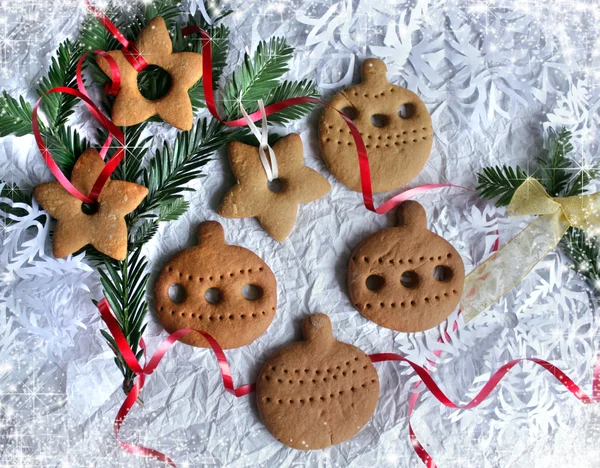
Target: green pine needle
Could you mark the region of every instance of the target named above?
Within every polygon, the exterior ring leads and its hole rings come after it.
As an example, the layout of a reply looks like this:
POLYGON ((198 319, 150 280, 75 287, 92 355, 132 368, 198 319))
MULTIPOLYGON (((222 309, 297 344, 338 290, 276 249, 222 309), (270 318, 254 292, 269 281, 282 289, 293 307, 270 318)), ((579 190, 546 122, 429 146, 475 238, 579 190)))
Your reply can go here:
MULTIPOLYGON (((87 51, 100 50, 108 51, 118 49, 120 44, 104 27, 98 20, 94 14, 90 12, 80 28, 79 39, 79 43, 81 48, 87 51)), ((110 4, 103 10, 105 15, 118 26, 124 26, 117 19, 119 15, 118 9, 114 5, 110 4)))
POLYGON ((205 119, 198 121, 195 128, 187 132, 178 133, 174 143, 170 145, 165 142, 161 150, 157 150, 148 167, 143 172, 143 183, 149 190, 148 195, 131 215, 131 223, 135 224, 138 219, 155 216, 151 213, 166 203, 171 203, 184 192, 191 190, 185 186, 191 181, 201 176, 203 167, 214 152, 226 144, 229 139, 227 134, 219 123, 213 120, 209 125, 205 119))
POLYGON ((571 132, 564 128, 558 133, 554 129, 550 128, 549 130, 547 154, 539 158, 540 170, 541 175, 538 179, 546 189, 550 196, 556 197, 563 193, 572 177, 573 171, 571 170, 572 162, 567 156, 573 149, 571 142, 572 135, 571 132))
MULTIPOLYGON (((600 176, 600 165, 582 170, 575 165, 572 159, 567 156, 573 149, 571 142, 571 132, 563 128, 559 133, 550 128, 547 143, 547 154, 543 157, 538 158, 539 168, 535 173, 541 174, 539 179, 551 196, 560 197, 576 196, 584 194, 591 183, 600 176)), ((582 230, 570 228, 561 241, 560 246, 563 251, 573 262, 575 269, 582 275, 597 294, 600 289, 600 241, 594 237, 590 237, 582 230)), ((478 185, 477 190, 482 197, 492 199, 497 197, 496 206, 506 206, 510 201, 516 189, 525 179, 527 175, 520 167, 512 168, 504 166, 486 167, 478 176, 478 185)))
MULTIPOLYGON (((308 96, 309 97, 318 98, 319 94, 316 85, 313 81, 303 80, 298 82, 285 81, 275 88, 270 91, 264 102, 266 106, 291 98, 308 96)), ((309 113, 317 104, 307 103, 289 107, 269 116, 268 120, 270 123, 283 125, 293 120, 300 119, 309 113)))
MULTIPOLYGON (((23 203, 27 205, 31 205, 32 201, 31 193, 26 192, 20 189, 16 184, 3 182, 5 181, 0 180, 0 198, 6 198, 10 200, 14 203, 23 203)), ((0 201, 0 211, 8 215, 23 216, 27 215, 27 210, 12 206, 7 203, 0 201)), ((9 217, 5 217, 3 220, 6 225, 11 225, 14 221, 9 217)))
POLYGON ((232 119, 241 117, 240 102, 251 113, 258 108, 257 99, 263 99, 277 87, 282 76, 289 70, 288 65, 294 49, 288 45, 284 38, 274 38, 269 41, 261 41, 252 57, 246 53, 242 66, 234 72, 232 79, 225 88, 223 104, 227 118, 232 119))
POLYGON ((9 95, 6 91, 2 91, 0 98, 0 137, 4 137, 12 134, 18 136, 28 135, 32 133, 32 106, 20 96, 18 100, 9 95))
POLYGON ((78 100, 75 96, 59 93, 44 94, 51 89, 59 86, 74 87, 76 82, 76 68, 81 52, 80 47, 67 39, 59 45, 57 50, 52 60, 46 76, 40 80, 40 84, 37 89, 37 95, 44 98, 41 101, 40 106, 48 119, 48 123, 51 128, 64 125, 73 112, 78 100))
POLYGON ((88 140, 80 136, 75 128, 63 126, 56 129, 52 132, 43 130, 42 135, 48 148, 54 159, 64 174, 69 177, 76 161, 83 152, 90 147, 88 140))
MULTIPOLYGON (((129 252, 127 258, 123 261, 117 261, 104 256, 103 261, 103 268, 98 269, 104 293, 121 330, 138 359, 142 353, 139 344, 146 327, 144 321, 148 308, 145 298, 148 281, 150 276, 146 259, 141 253, 141 248, 136 248, 129 252)), ((115 361, 123 373, 125 378, 124 388, 136 377, 133 371, 129 368, 111 336, 104 331, 103 335, 116 355, 115 361)))
MULTIPOLYGON (((141 137, 147 127, 147 123, 143 122, 139 124, 127 127, 120 127, 124 134, 125 148, 125 153, 123 159, 111 177, 117 180, 123 180, 132 182, 136 182, 141 179, 143 173, 142 168, 142 164, 148 152, 148 147, 153 138, 151 134, 143 138, 141 137)), ((100 141, 104 141, 107 133, 103 133, 100 141)))
POLYGON ((595 164, 590 167, 584 169, 580 167, 579 173, 576 174, 572 180, 570 187, 565 190, 567 196, 580 196, 586 193, 589 188, 590 184, 595 180, 600 178, 600 164, 595 164))
POLYGON ((580 273, 592 288, 597 296, 600 296, 600 239, 596 237, 591 237, 587 235, 585 231, 574 228, 570 228, 561 241, 560 245, 563 251, 573 262, 575 270, 580 273))
POLYGON ((494 167, 486 167, 478 175, 478 183, 477 190, 480 196, 484 198, 491 199, 498 198, 496 202, 496 206, 504 206, 508 205, 517 188, 525 181, 527 175, 518 165, 515 169, 505 166, 496 166, 494 167))

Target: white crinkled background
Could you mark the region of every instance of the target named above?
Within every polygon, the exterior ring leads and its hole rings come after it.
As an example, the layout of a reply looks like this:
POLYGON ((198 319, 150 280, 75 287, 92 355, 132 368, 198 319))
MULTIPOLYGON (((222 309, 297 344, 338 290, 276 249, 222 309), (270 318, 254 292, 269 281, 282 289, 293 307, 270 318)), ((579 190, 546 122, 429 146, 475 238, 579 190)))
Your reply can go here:
MULTIPOLYGON (((474 188, 479 169, 490 164, 523 164, 533 161, 549 126, 566 126, 574 132, 575 158, 582 163, 599 155, 600 6, 594 1, 575 0, 464 1, 304 0, 271 2, 232 0, 228 6, 236 12, 224 21, 232 30, 230 65, 238 65, 245 47, 252 51, 261 39, 283 34, 296 50, 289 79, 315 78, 325 99, 359 79, 359 61, 376 55, 387 62, 390 80, 407 86, 423 98, 433 117, 436 140, 427 168, 410 184, 450 182, 474 188)), ((395 215, 379 216, 365 210, 359 195, 346 189, 330 175, 319 155, 316 131, 318 110, 305 120, 279 132, 299 132, 304 142, 306 164, 326 176, 334 188, 327 197, 301 207, 294 232, 284 244, 275 243, 254 220, 219 219, 214 210, 234 180, 222 151, 206 168, 207 177, 194 184, 190 212, 176 222, 164 225, 146 250, 155 274, 172 253, 195 244, 195 227, 205 219, 218 219, 225 226, 227 242, 252 249, 270 265, 278 280, 279 308, 273 324, 261 338, 244 348, 227 352, 237 386, 252 381, 271 352, 300 337, 300 319, 313 311, 330 315, 337 338, 372 352, 398 352, 419 363, 437 362, 432 376, 454 400, 464 402, 481 388, 493 370, 512 358, 528 356, 551 360, 589 392, 592 364, 599 342, 596 298, 560 253, 549 254, 519 286, 484 314, 450 334, 451 341, 437 342, 446 323, 426 333, 403 334, 380 328, 357 313, 346 296, 345 275, 350 252, 364 236, 395 223, 395 215)), ((81 256, 60 260, 52 258, 47 227, 38 221, 43 214, 36 204, 8 228, 2 223, 0 262, 0 457, 1 466, 159 466, 157 462, 129 456, 117 446, 111 425, 123 398, 120 375, 98 330, 103 327, 91 300, 101 296, 97 275, 81 256)), ((122 438, 166 452, 181 466, 352 466, 421 466, 408 440, 407 419, 408 395, 417 380, 410 369, 396 363, 377 364, 381 381, 379 404, 372 419, 354 439, 323 451, 301 452, 286 448, 272 438, 259 420, 253 396, 237 399, 224 392, 212 352, 176 344, 143 388, 144 407, 136 406, 124 426, 122 438)), ((545 371, 527 362, 510 372, 498 390, 476 410, 446 410, 426 390, 412 419, 416 434, 440 467, 599 467, 600 409, 579 403, 545 371)), ((76 33, 84 14, 83 2, 1 1, 0 26, 0 73, 3 89, 33 98, 32 84, 42 75, 58 42, 76 33)), ((417 197, 427 210, 431 228, 451 241, 463 256, 467 270, 482 261, 494 242, 497 228, 504 243, 524 225, 468 192, 442 190, 417 197)), ((26 188, 50 179, 32 137, 0 139, 0 175, 26 188)), ((151 313, 146 337, 151 352, 166 335, 151 313)), ((164 124, 152 125, 158 142, 172 134, 164 124)), ((94 124, 79 119, 91 136, 94 124)))

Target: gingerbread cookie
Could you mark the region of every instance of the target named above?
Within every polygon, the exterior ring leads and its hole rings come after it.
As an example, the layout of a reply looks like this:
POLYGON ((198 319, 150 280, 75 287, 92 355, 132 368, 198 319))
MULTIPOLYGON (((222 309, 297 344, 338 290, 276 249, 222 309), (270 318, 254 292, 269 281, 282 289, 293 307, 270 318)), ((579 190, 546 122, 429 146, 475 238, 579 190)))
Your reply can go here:
MULTIPOLYGON (((249 344, 265 332, 275 316, 277 297, 276 281, 272 272, 265 262, 247 248, 225 244, 223 227, 217 221, 209 221, 201 224, 198 229, 198 246, 182 250, 169 260, 160 273, 154 286, 154 294, 158 317, 165 329, 170 333, 187 328, 202 330, 212 335, 224 349, 235 348, 249 344)), ((190 333, 180 340, 192 346, 208 347, 208 343, 199 333, 190 333)))
POLYGON ((344 90, 334 96, 330 103, 331 108, 327 108, 322 115, 319 125, 319 135, 321 150, 325 161, 333 175, 344 185, 355 191, 361 191, 360 173, 355 144, 348 126, 335 109, 340 110, 350 117, 358 128, 365 143, 369 158, 371 177, 374 192, 386 192, 407 184, 422 170, 429 156, 432 147, 433 135, 431 118, 424 104, 418 96, 407 89, 390 84, 386 77, 387 68, 383 61, 376 59, 367 59, 362 64, 362 83, 344 90))
POLYGON ((309 202, 322 197, 328 193, 331 187, 327 180, 316 171, 305 166, 303 162, 303 145, 299 135, 291 134, 275 142, 273 149, 276 155, 279 169, 279 178, 269 183, 259 157, 258 148, 238 142, 232 142, 229 146, 229 157, 232 170, 238 183, 226 194, 218 212, 222 216, 230 218, 239 218, 256 217, 270 236, 281 242, 287 238, 295 223, 299 204, 309 202))
MULTIPOLYGON (((134 183, 109 179, 105 184, 94 205, 85 204, 71 194, 58 182, 43 183, 34 188, 33 194, 44 210, 57 220, 53 240, 53 253, 55 257, 61 258, 73 253, 90 244, 99 251, 117 260, 124 260, 127 254, 128 231, 124 217, 138 206, 148 193, 148 188, 134 183)), ((83 153, 76 162, 72 171, 71 183, 83 194, 88 194, 105 166, 104 161, 96 150, 90 148, 83 153)))
POLYGON ((416 332, 426 330, 439 324, 456 308, 462 294, 465 276, 462 258, 448 241, 426 229, 426 215, 422 206, 414 201, 406 201, 399 206, 400 226, 382 230, 366 238, 356 247, 349 262, 348 287, 350 297, 357 310, 367 318, 384 327, 403 332, 416 332))
POLYGON ((257 380, 256 389, 258 409, 262 420, 273 436, 282 443, 293 448, 305 450, 322 449, 342 442, 354 436, 368 422, 375 410, 379 393, 379 382, 377 372, 368 356, 358 348, 338 341, 333 337, 330 319, 325 314, 312 314, 302 322, 304 340, 285 347, 267 360, 257 380))
MULTIPOLYGON (((139 91, 137 82, 138 73, 126 59, 121 49, 107 52, 116 62, 119 69, 121 82, 112 110, 112 121, 119 126, 128 126, 137 124, 153 116, 157 115, 165 121, 182 130, 190 130, 193 123, 193 115, 191 102, 187 90, 202 77, 202 55, 191 52, 172 53, 172 42, 164 20, 160 17, 156 17, 149 22, 140 33, 134 44, 149 65, 160 67, 170 75, 171 81, 171 87, 165 96, 155 100, 146 99, 139 91)), ((104 73, 111 77, 110 65, 102 56, 97 56, 97 62, 104 73)))

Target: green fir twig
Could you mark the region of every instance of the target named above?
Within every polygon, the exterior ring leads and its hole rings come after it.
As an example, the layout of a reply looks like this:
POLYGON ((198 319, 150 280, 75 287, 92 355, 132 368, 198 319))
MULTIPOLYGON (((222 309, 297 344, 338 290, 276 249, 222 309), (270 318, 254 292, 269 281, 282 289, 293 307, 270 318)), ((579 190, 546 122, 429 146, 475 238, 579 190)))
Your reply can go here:
MULTIPOLYGON (((546 144, 547 148, 544 155, 538 158, 538 167, 534 174, 551 196, 558 197, 579 196, 587 192, 592 182, 600 177, 600 165, 595 165, 589 168, 583 168, 577 165, 573 159, 569 157, 569 153, 573 151, 572 136, 571 132, 563 128, 558 133, 553 129, 549 130, 546 144)), ((596 295, 600 295, 600 247, 598 238, 589 236, 586 232, 571 227, 560 242, 560 248, 571 260, 577 272, 582 275, 595 292, 596 295)), ((482 198, 494 199, 497 207, 508 205, 518 186, 523 183, 527 175, 518 165, 515 169, 505 166, 485 167, 478 175, 478 182, 477 191, 482 198)))

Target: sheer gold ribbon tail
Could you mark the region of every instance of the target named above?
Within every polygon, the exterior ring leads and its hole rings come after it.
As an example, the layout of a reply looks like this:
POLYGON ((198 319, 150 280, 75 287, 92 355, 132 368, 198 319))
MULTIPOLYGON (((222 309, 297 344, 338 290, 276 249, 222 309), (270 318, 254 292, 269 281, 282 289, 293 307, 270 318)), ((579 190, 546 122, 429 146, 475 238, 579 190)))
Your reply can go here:
POLYGON ((494 255, 477 267, 466 277, 461 306, 465 322, 469 321, 505 295, 513 288, 552 250, 556 247, 570 226, 585 230, 591 235, 598 235, 600 231, 600 192, 588 195, 559 198, 550 197, 541 184, 535 178, 527 178, 516 191, 506 212, 510 216, 540 215, 494 255))

